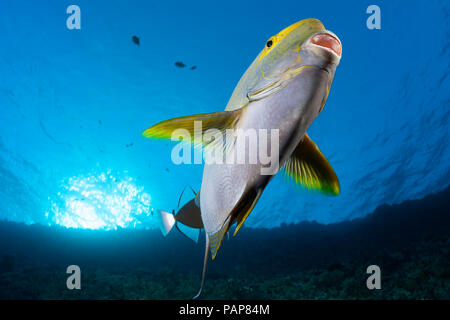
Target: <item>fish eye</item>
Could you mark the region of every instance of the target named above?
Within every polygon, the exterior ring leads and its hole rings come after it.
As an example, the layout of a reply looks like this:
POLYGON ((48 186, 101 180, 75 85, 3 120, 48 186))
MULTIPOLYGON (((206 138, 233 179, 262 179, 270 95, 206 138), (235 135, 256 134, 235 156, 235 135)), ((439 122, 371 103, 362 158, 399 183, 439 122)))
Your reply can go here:
POLYGON ((271 40, 269 40, 266 44, 266 45, 269 49, 273 44, 273 41, 271 40))

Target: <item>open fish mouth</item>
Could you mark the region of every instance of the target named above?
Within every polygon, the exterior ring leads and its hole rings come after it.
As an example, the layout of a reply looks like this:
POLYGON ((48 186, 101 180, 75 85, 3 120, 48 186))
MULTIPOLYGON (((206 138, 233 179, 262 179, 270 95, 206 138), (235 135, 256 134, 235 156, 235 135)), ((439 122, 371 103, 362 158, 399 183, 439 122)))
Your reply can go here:
POLYGON ((342 53, 342 46, 340 41, 338 37, 328 30, 324 32, 320 32, 315 34, 309 39, 308 44, 315 47, 318 47, 334 55, 340 60, 342 53))

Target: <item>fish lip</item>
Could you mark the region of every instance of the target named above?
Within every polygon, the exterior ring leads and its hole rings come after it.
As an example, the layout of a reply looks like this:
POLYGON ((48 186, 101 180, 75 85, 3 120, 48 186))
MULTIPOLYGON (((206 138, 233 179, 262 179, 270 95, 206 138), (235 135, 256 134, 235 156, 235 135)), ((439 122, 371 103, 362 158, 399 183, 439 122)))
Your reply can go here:
POLYGON ((305 44, 301 47, 306 48, 311 47, 328 52, 330 54, 339 62, 342 57, 342 45, 340 40, 337 35, 332 32, 328 30, 323 30, 325 31, 321 31, 317 32, 309 37, 305 42, 305 44), (322 34, 330 36, 339 43, 340 49, 340 55, 338 54, 333 50, 329 48, 312 43, 312 38, 318 35, 322 34))

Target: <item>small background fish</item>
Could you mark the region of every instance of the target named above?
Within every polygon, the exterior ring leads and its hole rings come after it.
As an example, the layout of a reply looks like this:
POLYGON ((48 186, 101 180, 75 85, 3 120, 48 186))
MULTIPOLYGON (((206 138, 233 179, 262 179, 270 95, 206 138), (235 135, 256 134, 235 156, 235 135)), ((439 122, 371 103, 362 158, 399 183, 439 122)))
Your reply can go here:
POLYGON ((139 46, 140 45, 140 41, 139 37, 138 37, 135 35, 133 35, 132 38, 133 43, 139 46))
POLYGON ((185 68, 186 66, 183 62, 179 61, 178 61, 174 63, 175 66, 181 68, 185 68))

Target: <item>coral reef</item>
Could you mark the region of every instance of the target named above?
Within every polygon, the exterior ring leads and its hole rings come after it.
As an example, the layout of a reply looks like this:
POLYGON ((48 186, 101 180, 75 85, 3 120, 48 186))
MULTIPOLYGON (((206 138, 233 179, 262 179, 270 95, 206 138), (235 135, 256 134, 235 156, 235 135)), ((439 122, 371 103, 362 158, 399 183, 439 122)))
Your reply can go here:
MULTIPOLYGON (((203 295, 203 299, 450 299, 450 237, 438 239, 427 240, 393 252, 381 252, 375 256, 363 255, 341 262, 332 263, 320 268, 311 268, 291 273, 272 274, 245 272, 240 272, 238 276, 231 278, 224 274, 210 274, 203 295), (365 271, 372 261, 381 261, 380 267, 382 271, 382 290, 368 290, 366 286, 367 275, 365 271)), ((68 290, 65 285, 67 275, 54 267, 30 265, 21 265, 9 271, 2 267, 0 275, 0 299, 189 299, 198 288, 200 275, 191 273, 183 277, 174 276, 175 270, 164 266, 158 270, 141 268, 136 268, 131 270, 123 269, 86 268, 83 272, 82 290, 68 290)))
MULTIPOLYGON (((270 229, 245 229, 235 237, 225 241, 217 258, 209 264, 203 299, 450 299, 450 218, 449 211, 450 187, 439 194, 393 206, 383 206, 367 217, 337 224, 324 225, 310 222, 270 229), (378 265, 381 270, 381 290, 368 290, 366 268, 371 265, 378 265)), ((158 230, 119 229, 114 231, 100 231, 58 228, 36 225, 29 226, 10 222, 0 222, 0 299, 191 299, 199 287, 204 243, 196 244, 175 231, 164 238, 158 230), (67 290, 67 267, 73 263, 81 267, 81 290, 67 290)))

